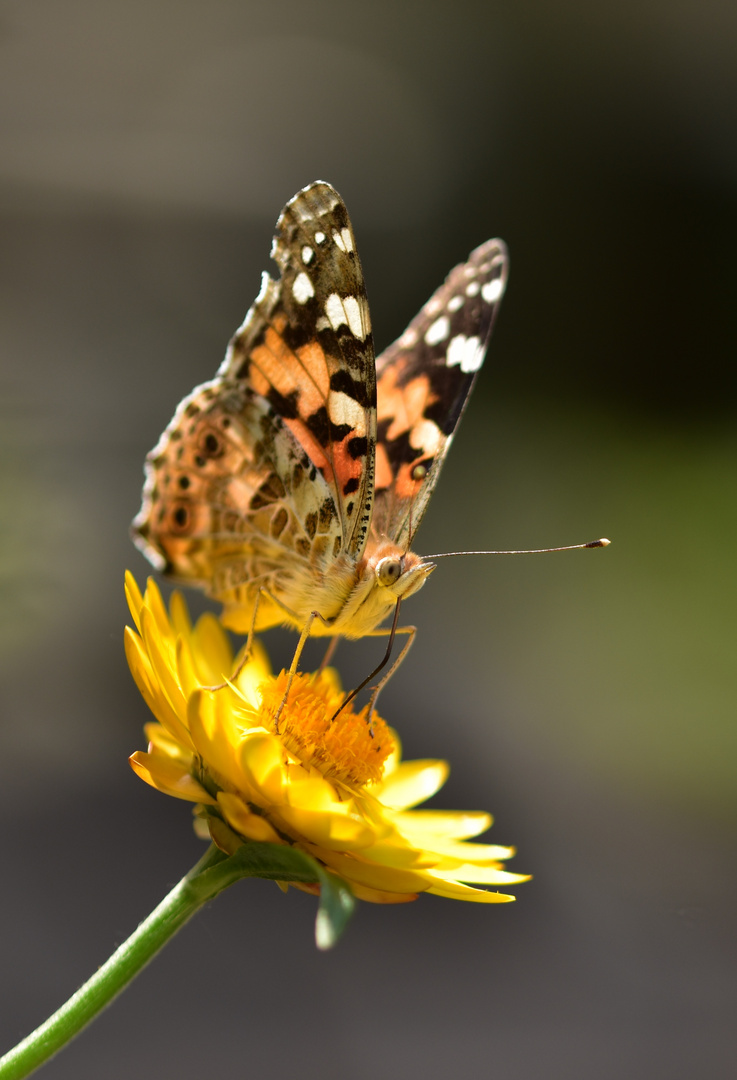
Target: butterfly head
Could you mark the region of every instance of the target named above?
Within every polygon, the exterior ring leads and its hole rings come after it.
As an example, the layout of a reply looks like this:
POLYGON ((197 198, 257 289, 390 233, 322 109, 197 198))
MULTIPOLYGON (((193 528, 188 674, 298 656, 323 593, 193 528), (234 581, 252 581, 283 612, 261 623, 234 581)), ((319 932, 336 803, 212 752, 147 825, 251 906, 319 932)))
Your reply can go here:
POLYGON ((384 541, 368 551, 365 563, 365 575, 372 578, 375 587, 385 601, 394 604, 396 600, 406 598, 419 590, 435 568, 434 564, 409 551, 405 551, 396 544, 389 541, 384 541))

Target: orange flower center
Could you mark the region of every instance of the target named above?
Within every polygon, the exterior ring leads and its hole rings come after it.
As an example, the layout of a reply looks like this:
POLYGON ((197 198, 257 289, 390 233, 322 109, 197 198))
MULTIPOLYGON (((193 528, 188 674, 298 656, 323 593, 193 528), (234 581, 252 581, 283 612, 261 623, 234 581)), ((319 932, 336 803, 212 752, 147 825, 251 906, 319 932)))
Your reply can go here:
POLYGON ((385 761, 395 748, 394 736, 384 720, 375 711, 371 723, 367 723, 368 704, 357 714, 348 706, 335 716, 345 696, 325 673, 309 676, 302 673, 295 675, 277 725, 274 718, 283 700, 289 675, 283 671, 263 687, 259 721, 266 728, 278 734, 286 749, 305 765, 318 769, 326 778, 354 786, 361 786, 378 781, 382 778, 385 761))

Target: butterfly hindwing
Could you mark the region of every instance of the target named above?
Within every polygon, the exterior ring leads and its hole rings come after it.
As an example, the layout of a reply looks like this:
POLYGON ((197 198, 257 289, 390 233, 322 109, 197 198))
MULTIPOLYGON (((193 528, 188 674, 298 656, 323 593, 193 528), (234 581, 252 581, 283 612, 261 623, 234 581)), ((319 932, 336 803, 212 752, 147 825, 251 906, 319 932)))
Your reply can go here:
POLYGON ((490 240, 472 252, 466 264, 458 264, 397 341, 376 358, 378 419, 373 533, 388 536, 402 546, 408 545, 424 512, 456 428, 484 358, 495 315, 506 284, 508 261, 506 246, 499 240, 490 240))
POLYGON ((197 388, 184 400, 147 461, 143 505, 134 525, 136 542, 159 570, 220 595, 237 583, 260 580, 268 567, 307 561, 320 546, 328 561, 334 554, 336 532, 331 491, 279 418, 274 416, 266 402, 247 387, 218 379, 197 388))

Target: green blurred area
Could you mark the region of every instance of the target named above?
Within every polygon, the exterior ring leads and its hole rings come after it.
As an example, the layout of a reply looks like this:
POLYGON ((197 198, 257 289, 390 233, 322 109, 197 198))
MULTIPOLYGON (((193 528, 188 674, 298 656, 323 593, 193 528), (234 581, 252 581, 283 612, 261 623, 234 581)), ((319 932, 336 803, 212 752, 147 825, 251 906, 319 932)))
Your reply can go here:
MULTIPOLYGON (((489 692, 511 704, 519 728, 515 736, 584 771, 629 796, 737 824, 737 756, 735 632, 737 489, 737 437, 733 424, 701 426, 547 403, 516 401, 471 409, 435 497, 453 501, 435 507, 446 523, 431 539, 455 548, 461 536, 467 548, 513 548, 565 544, 609 536, 609 549, 521 557, 469 558, 442 565, 430 585, 452 630, 447 646, 471 683, 489 671, 489 692)), ((420 550, 428 543, 423 529, 420 550)))

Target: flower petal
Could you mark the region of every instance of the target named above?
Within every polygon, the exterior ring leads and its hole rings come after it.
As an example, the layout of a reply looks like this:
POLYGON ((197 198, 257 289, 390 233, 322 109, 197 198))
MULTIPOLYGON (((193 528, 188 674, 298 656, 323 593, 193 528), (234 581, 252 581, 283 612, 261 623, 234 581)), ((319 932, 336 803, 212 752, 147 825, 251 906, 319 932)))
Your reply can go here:
POLYGON ((192 634, 192 649, 201 684, 208 685, 218 685, 231 677, 233 666, 233 651, 222 627, 213 614, 208 612, 200 617, 192 634))
POLYGON ((226 792, 218 792, 218 801, 228 822, 237 832, 250 840, 273 843, 283 843, 282 839, 277 832, 266 818, 250 811, 243 800, 236 795, 226 792))
POLYGON ((457 867, 446 869, 441 866, 435 866, 432 870, 432 876, 449 882, 453 881, 492 885, 504 885, 517 884, 531 879, 529 875, 515 874, 493 866, 480 866, 472 864, 463 864, 457 867))
POLYGON ((439 884, 434 884, 426 890, 431 894, 449 898, 481 903, 504 903, 516 901, 516 897, 506 894, 473 888, 457 882, 450 882, 439 884))
POLYGON ((140 612, 143 605, 143 597, 137 584, 131 572, 126 570, 125 575, 125 593, 129 609, 137 628, 140 634, 140 612))
POLYGON ((138 776, 153 787, 165 793, 188 801, 214 804, 215 800, 206 791, 179 763, 163 755, 138 751, 129 758, 131 766, 138 776))
POLYGON ((441 760, 427 759, 401 763, 376 792, 376 796, 383 805, 393 810, 404 810, 426 800, 436 793, 446 780, 449 770, 447 763, 441 760))
POLYGON ((492 815, 478 811, 411 810, 406 812, 397 812, 392 816, 398 828, 406 835, 411 835, 419 839, 423 837, 432 837, 434 843, 436 837, 442 837, 448 840, 464 840, 478 835, 486 831, 493 823, 492 815))
POLYGON ((384 892, 392 892, 409 894, 426 891, 431 883, 425 871, 416 872, 386 867, 341 853, 328 850, 319 853, 313 850, 311 851, 326 864, 347 880, 384 892))
POLYGON ((125 650, 129 666, 137 686, 149 708, 160 723, 185 746, 192 747, 192 742, 189 733, 180 720, 179 716, 162 690, 161 685, 151 665, 148 654, 142 641, 134 631, 126 626, 124 636, 125 650))

